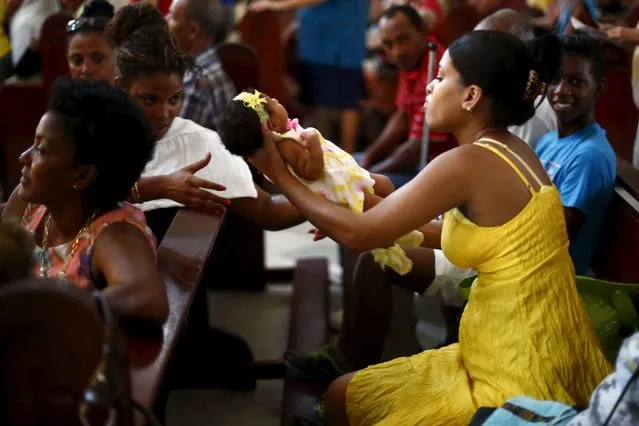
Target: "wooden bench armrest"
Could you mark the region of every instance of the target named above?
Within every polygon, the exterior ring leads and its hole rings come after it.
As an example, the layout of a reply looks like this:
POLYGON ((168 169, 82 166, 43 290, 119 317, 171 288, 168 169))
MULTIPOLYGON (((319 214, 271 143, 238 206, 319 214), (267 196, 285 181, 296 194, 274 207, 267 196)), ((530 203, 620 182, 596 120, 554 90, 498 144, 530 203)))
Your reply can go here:
POLYGON ((625 189, 635 200, 639 200, 639 170, 627 161, 620 157, 617 157, 617 185, 625 189))
MULTIPOLYGON (((201 279, 204 268, 225 218, 225 214, 219 217, 200 213, 183 208, 177 214, 158 249, 158 266, 163 277, 168 297, 170 312, 167 320, 163 327, 163 337, 162 346, 154 360, 143 366, 135 366, 132 361, 132 395, 134 400, 143 406, 152 408, 160 388, 176 345, 189 317, 189 311, 201 279)), ((149 343, 134 341, 131 346, 132 357, 143 347, 149 343)))
POLYGON ((639 283, 639 263, 637 259, 639 255, 639 171, 622 158, 618 158, 617 165, 617 180, 614 193, 610 202, 602 227, 598 245, 591 262, 591 268, 599 278, 615 282, 632 283, 639 283))

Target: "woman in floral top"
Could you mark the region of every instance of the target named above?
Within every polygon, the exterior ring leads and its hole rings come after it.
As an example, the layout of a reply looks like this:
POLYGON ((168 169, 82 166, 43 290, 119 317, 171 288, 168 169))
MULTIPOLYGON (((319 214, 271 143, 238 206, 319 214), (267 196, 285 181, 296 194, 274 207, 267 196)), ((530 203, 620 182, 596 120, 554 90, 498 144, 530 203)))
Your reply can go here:
POLYGON ((52 89, 50 110, 43 116, 37 128, 33 145, 21 155, 22 173, 20 184, 11 196, 2 216, 21 216, 36 245, 34 275, 67 280, 82 288, 103 290, 113 310, 124 320, 139 319, 162 323, 168 315, 167 295, 155 263, 155 241, 142 212, 123 202, 153 153, 154 141, 151 129, 142 112, 126 94, 104 82, 64 80, 57 82, 52 89))

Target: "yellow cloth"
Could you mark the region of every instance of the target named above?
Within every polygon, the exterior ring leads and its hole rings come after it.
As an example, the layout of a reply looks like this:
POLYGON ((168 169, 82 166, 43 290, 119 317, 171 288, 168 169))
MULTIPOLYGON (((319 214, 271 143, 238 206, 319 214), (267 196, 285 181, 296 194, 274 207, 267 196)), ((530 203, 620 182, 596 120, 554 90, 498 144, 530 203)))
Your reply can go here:
MULTIPOLYGON (((9 53, 10 49, 10 44, 8 39, 2 28, 0 26, 0 58, 4 56, 9 53)), ((0 0, 0 22, 4 16, 6 8, 6 0, 0 0)))
MULTIPOLYGON (((321 178, 315 181, 309 181, 297 176, 289 164, 289 169, 296 178, 315 193, 336 204, 341 205, 356 213, 363 213, 365 193, 374 194, 373 187, 375 183, 368 171, 359 166, 353 157, 331 142, 327 140, 319 133, 324 161, 324 173, 321 178)), ((392 247, 376 249, 372 251, 375 261, 381 265, 382 269, 388 266, 400 275, 404 275, 412 270, 413 264, 400 246, 419 247, 423 240, 423 234, 417 230, 412 232, 398 239, 392 247)), ((301 134, 304 129, 295 121, 290 124, 292 128, 283 134, 276 134, 278 139, 292 139, 299 143, 301 134)))
POLYGON ((556 0, 527 0, 527 5, 532 8, 536 8, 542 11, 543 12, 547 12, 549 8, 554 2, 556 0))
MULTIPOLYGON (((381 364, 356 373, 347 390, 347 411, 351 425, 467 425, 478 408, 501 406, 508 398, 523 395, 537 399, 558 401, 571 405, 587 406, 591 394, 599 382, 611 372, 611 366, 605 358, 576 288, 574 270, 568 250, 569 245, 560 196, 555 186, 543 186, 539 192, 534 191, 517 167, 496 146, 500 143, 479 144, 504 159, 531 189, 531 200, 514 218, 501 226, 481 227, 474 224, 457 209, 446 212, 442 233, 442 247, 447 257, 457 266, 477 269, 478 275, 461 321, 458 344, 381 364)), ((518 159, 521 164, 541 183, 524 162, 518 159)))

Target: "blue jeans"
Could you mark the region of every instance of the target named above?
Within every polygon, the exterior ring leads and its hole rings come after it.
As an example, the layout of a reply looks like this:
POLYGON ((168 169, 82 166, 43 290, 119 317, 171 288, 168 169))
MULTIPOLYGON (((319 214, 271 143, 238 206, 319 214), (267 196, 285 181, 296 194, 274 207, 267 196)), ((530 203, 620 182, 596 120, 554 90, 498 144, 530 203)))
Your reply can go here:
MULTIPOLYGON (((419 172, 416 166, 413 171, 399 172, 395 172, 379 173, 388 177, 392 182, 396 189, 397 189, 404 185, 414 178, 419 172)), ((360 163, 364 155, 364 152, 357 152, 352 155, 355 160, 360 163)))

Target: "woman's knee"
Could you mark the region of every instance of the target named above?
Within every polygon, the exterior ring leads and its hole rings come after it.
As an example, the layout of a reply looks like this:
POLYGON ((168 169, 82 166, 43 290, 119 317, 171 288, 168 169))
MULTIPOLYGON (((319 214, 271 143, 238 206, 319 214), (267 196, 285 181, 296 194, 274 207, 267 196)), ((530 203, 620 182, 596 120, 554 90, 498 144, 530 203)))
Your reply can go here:
POLYGON ((340 426, 341 425, 349 425, 346 407, 346 396, 347 388, 355 373, 350 373, 340 377, 332 382, 325 395, 325 407, 326 417, 330 425, 340 426))

